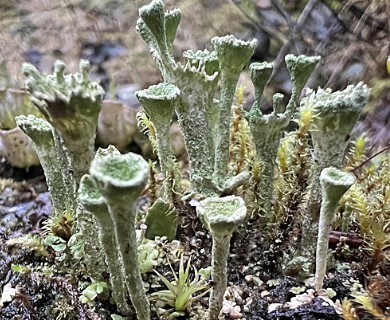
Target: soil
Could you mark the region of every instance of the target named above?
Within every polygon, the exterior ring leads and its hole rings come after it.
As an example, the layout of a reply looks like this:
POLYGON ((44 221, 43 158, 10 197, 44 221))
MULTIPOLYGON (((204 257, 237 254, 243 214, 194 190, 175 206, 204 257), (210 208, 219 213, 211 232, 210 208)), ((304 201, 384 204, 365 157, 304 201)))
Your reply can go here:
MULTIPOLYGON (((161 77, 141 40, 135 31, 137 9, 149 0, 125 1, 76 1, 62 6, 41 0, 24 0, 12 5, 0 4, 1 29, 7 31, 0 35, 0 53, 0 87, 23 87, 23 79, 20 69, 22 61, 31 61, 42 71, 50 72, 54 60, 59 58, 66 61, 69 71, 76 71, 79 58, 88 58, 92 63, 92 75, 108 92, 106 98, 119 98, 130 104, 134 103, 131 97, 122 97, 121 90, 135 84, 140 88, 159 82, 161 77)), ((89 280, 76 266, 64 265, 55 251, 47 247, 40 247, 36 244, 9 245, 9 240, 29 235, 41 237, 44 230, 44 222, 51 216, 51 204, 42 170, 39 166, 26 169, 13 168, 4 159, 0 159, 0 271, 0 283, 3 292, 6 286, 16 290, 15 296, 0 307, 0 320, 36 320, 111 319, 109 315, 118 312, 106 297, 100 297, 91 304, 80 303, 81 292, 89 280)), ((231 252, 228 262, 228 294, 225 300, 225 319, 265 320, 270 319, 341 319, 339 302, 351 298, 351 288, 358 285, 368 290, 372 277, 358 262, 362 254, 359 245, 346 255, 342 250, 336 252, 337 260, 348 264, 346 269, 331 268, 324 286, 334 291, 331 299, 327 300, 310 291, 313 283, 290 277, 281 277, 275 273, 276 256, 260 250, 257 244, 264 240, 259 228, 250 227, 236 231, 231 243, 231 252), (307 302, 293 308, 289 307, 296 297, 307 302), (298 297, 307 291, 307 296, 298 297)), ((369 29, 370 33, 357 36, 350 32, 337 32, 337 39, 328 39, 332 44, 323 52, 327 67, 317 73, 332 78, 330 84, 318 77, 320 84, 337 88, 345 84, 362 80, 368 82, 375 77, 386 79, 383 57, 387 57, 388 29, 384 28, 383 10, 371 7, 373 17, 350 22, 341 21, 354 30, 369 29), (353 72, 352 79, 346 72, 353 72), (339 78, 340 68, 344 71, 339 78), (365 25, 372 20, 372 26, 365 25), (366 41, 364 37, 375 40, 366 41)), ((219 0, 212 1, 166 0, 169 9, 176 6, 182 9, 183 18, 176 43, 176 55, 180 56, 184 49, 202 49, 209 46, 211 36, 233 33, 240 37, 258 36, 251 20, 230 2, 219 0)), ((185 247, 186 257, 191 256, 191 264, 198 270, 210 265, 211 238, 196 216, 194 209, 187 203, 180 203, 181 225, 177 236, 185 247)), ((389 142, 389 86, 371 104, 373 111, 378 104, 376 116, 371 115, 357 127, 355 134, 366 132, 374 137, 374 145, 387 146, 389 142)), ((389 312, 390 280, 380 280, 370 293, 382 312, 389 312)), ((274 60, 283 46, 273 38, 268 38, 259 32, 264 41, 255 59, 274 60)), ((323 47, 316 47, 313 34, 304 33, 302 43, 286 47, 297 53, 317 53, 323 47)), ((288 91, 289 86, 285 76, 280 76, 274 83, 272 90, 288 91)), ((371 314, 354 303, 359 319, 375 319, 371 314)), ((172 280, 171 268, 164 264, 156 270, 172 280)), ((294 18, 300 2, 290 1, 292 5, 288 12, 294 18)), ((144 275, 146 283, 156 281, 154 272, 144 275)), ((277 27, 284 32, 287 26, 279 26, 277 19, 265 27, 277 27)), ((389 265, 382 265, 381 273, 390 276, 389 265)), ((159 284, 151 287, 149 292, 166 289, 159 284)), ((199 301, 200 307, 207 308, 207 297, 199 301)), ((260 4, 270 1, 256 1, 260 4)), ((152 319, 159 319, 155 313, 152 319)), ((177 270, 177 263, 172 266, 177 270)))
MULTIPOLYGON (((0 281, 3 287, 9 285, 17 290, 15 297, 0 309, 0 319, 48 319, 53 319, 54 313, 57 319, 110 319, 109 315, 116 312, 115 307, 106 300, 97 300, 92 306, 80 302, 81 291, 80 282, 89 281, 81 275, 73 272, 65 273, 63 265, 57 260, 58 256, 54 251, 46 248, 48 255, 43 255, 34 247, 15 245, 7 245, 7 240, 28 235, 42 236, 42 228, 51 211, 51 204, 44 179, 38 167, 32 171, 23 173, 30 179, 22 182, 8 181, 4 183, 0 196, 0 235, 2 240, 0 244, 0 281), (24 266, 33 271, 16 272, 15 266, 24 266), (46 268, 51 268, 51 272, 45 272, 46 268)), ((293 288, 304 287, 303 292, 310 290, 311 286, 292 277, 276 278, 273 261, 265 262, 261 259, 265 256, 256 245, 262 239, 261 230, 252 227, 247 232, 240 230, 234 236, 231 243, 231 252, 228 262, 228 279, 230 296, 225 299, 234 306, 238 306, 241 313, 240 317, 233 312, 225 315, 226 319, 244 318, 253 320, 272 319, 336 319, 340 317, 335 308, 316 295, 303 304, 294 308, 283 306, 297 296, 293 288), (272 312, 268 309, 274 304, 278 304, 279 308, 272 312), (260 266, 259 261, 263 261, 260 266)), ((211 238, 196 217, 193 207, 184 204, 182 208, 182 227, 179 231, 179 237, 186 248, 186 256, 191 256, 193 268, 199 269, 210 265, 211 238)), ((357 267, 346 272, 332 271, 325 283, 325 287, 334 289, 333 303, 351 297, 350 288, 344 284, 354 278, 357 283, 365 284, 365 274, 357 267)), ((172 276, 169 268, 161 266, 156 269, 171 280, 172 276)), ((21 172, 8 167, 3 169, 4 174, 16 174, 21 172)), ((200 304, 207 308, 207 298, 201 300, 200 304)), ((154 273, 147 273, 144 280, 150 280, 154 273)), ((164 288, 156 286, 151 291, 164 288)), ((155 314, 152 319, 160 319, 155 314)))

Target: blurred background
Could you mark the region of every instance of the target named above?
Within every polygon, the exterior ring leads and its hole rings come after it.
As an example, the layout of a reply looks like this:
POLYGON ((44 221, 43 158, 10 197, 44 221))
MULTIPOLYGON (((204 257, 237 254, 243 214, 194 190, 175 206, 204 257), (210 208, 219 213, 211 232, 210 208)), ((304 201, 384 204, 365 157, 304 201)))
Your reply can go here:
MULTIPOLYGON (((363 81, 372 87, 372 97, 365 111, 365 120, 355 128, 355 132, 366 132, 372 136, 373 143, 382 147, 387 146, 390 140, 390 76, 385 64, 388 60, 390 35, 390 2, 385 0, 174 0, 165 0, 166 9, 180 8, 183 13, 176 40, 175 55, 179 61, 184 50, 211 49, 210 37, 231 34, 246 40, 257 38, 259 45, 251 61, 275 61, 275 69, 266 92, 268 99, 277 91, 289 95, 291 84, 284 63, 284 56, 289 53, 322 56, 322 60, 308 83, 309 87, 330 87, 335 90, 343 89, 347 85, 363 81)), ((137 105, 133 94, 136 90, 161 81, 161 76, 150 56, 145 45, 135 30, 139 7, 146 4, 150 0, 69 0, 65 1, 43 0, 30 0, 8 1, 0 0, 0 88, 23 88, 24 78, 20 70, 22 62, 28 61, 44 72, 51 72, 54 60, 61 59, 67 64, 69 72, 77 71, 79 58, 89 59, 92 65, 92 77, 106 89, 106 98, 119 100, 129 105, 137 105)), ((247 104, 250 105, 253 88, 245 71, 241 80, 246 90, 247 104)))

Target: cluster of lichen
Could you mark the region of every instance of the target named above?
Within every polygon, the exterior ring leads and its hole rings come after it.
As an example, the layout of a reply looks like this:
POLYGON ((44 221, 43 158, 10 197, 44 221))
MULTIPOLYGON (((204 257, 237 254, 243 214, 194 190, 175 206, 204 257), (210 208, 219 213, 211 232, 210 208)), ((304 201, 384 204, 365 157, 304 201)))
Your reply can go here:
MULTIPOLYGON (((178 199, 180 178, 173 154, 169 131, 173 114, 177 115, 184 137, 189 160, 189 175, 191 186, 184 198, 194 205, 201 220, 213 238, 211 278, 215 283, 211 291, 208 319, 217 319, 222 307, 223 296, 227 285, 226 271, 231 235, 249 217, 256 219, 265 239, 259 250, 272 246, 276 259, 276 273, 305 276, 313 272, 316 264, 317 289, 321 289, 326 267, 327 242, 331 223, 338 207, 338 202, 344 193, 345 217, 357 219, 371 246, 373 264, 379 262, 389 241, 387 227, 379 224, 388 221, 389 179, 389 161, 383 161, 380 167, 381 175, 365 169, 363 178, 347 192, 356 179, 342 167, 348 136, 368 98, 369 90, 364 84, 350 86, 342 91, 321 90, 311 91, 299 102, 303 88, 320 57, 286 55, 286 63, 292 79, 292 94, 285 106, 281 94, 273 95, 273 112, 264 115, 261 108, 264 88, 273 70, 273 63, 252 63, 249 67, 255 90, 255 102, 248 113, 240 105, 242 97, 238 94, 237 105, 233 105, 239 74, 248 63, 257 41, 242 41, 230 36, 212 38, 213 51, 184 52, 184 63, 177 62, 172 53, 173 42, 181 17, 179 9, 165 12, 162 0, 155 0, 150 4, 141 8, 137 28, 161 71, 164 82, 136 92, 136 96, 145 110, 138 118, 147 129, 158 157, 163 180, 161 191, 153 193, 153 201, 145 219, 150 238, 164 234, 170 239, 174 239, 178 217, 174 211, 178 199), (298 129, 289 133, 284 132, 291 121, 298 122, 298 129), (317 262, 315 242, 318 237, 317 262)), ((93 150, 97 119, 103 94, 101 88, 87 79, 87 63, 81 62, 81 73, 65 76, 63 63, 56 63, 54 74, 45 78, 29 65, 23 68, 28 77, 27 86, 32 95, 32 100, 46 117, 46 121, 32 116, 18 118, 17 123, 33 139, 46 174, 56 213, 76 211, 77 233, 72 240, 83 244, 86 255, 84 261, 90 269, 90 274, 97 278, 107 264, 110 273, 114 299, 122 313, 129 312, 126 299, 129 295, 139 319, 150 319, 148 299, 143 290, 139 267, 135 229, 137 199, 147 182, 149 167, 144 160, 133 154, 122 155, 113 148, 93 150), (99 263, 91 263, 91 258, 100 247, 103 254, 97 255, 99 263)), ((360 145, 356 144, 350 166, 365 160, 360 145)))

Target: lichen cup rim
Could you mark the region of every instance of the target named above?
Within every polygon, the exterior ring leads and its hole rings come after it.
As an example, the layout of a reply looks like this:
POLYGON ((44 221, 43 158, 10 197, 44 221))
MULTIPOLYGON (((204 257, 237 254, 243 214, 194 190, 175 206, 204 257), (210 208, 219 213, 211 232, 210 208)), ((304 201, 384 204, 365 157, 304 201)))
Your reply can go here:
POLYGON ((210 197, 201 201, 197 207, 197 212, 210 232, 216 232, 229 233, 234 231, 236 227, 244 221, 247 213, 247 209, 244 201, 241 197, 233 195, 222 197, 210 197), (221 210, 225 208, 225 214, 223 214, 221 210))
POLYGON ((90 173, 96 180, 105 184, 107 183, 118 188, 125 188, 138 187, 144 185, 149 173, 149 168, 147 163, 140 154, 128 153, 124 154, 112 153, 107 153, 96 157, 92 162, 90 170, 90 173))

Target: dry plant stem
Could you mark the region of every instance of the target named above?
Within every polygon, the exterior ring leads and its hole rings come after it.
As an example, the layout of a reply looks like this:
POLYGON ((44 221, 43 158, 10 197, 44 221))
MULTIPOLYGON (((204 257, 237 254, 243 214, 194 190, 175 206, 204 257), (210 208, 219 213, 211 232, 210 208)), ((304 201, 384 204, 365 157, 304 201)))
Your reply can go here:
POLYGON ((351 173, 347 173, 333 167, 323 169, 320 176, 322 200, 319 223, 317 245, 316 258, 315 288, 317 291, 322 289, 323 285, 323 281, 326 273, 327 257, 330 229, 339 201, 342 196, 352 185, 355 181, 355 177, 351 173))

